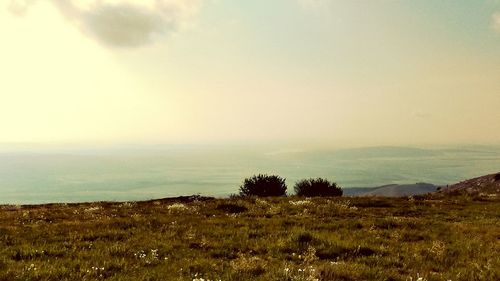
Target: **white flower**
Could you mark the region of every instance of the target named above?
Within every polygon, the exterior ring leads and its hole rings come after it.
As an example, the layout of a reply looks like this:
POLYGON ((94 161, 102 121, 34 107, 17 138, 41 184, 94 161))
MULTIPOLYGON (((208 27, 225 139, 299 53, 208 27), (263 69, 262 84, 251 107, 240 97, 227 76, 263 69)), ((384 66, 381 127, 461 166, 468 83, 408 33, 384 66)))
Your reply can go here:
POLYGON ((93 212, 97 211, 101 209, 101 207, 97 206, 93 207, 91 207, 84 209, 84 212, 93 212))
POLYGON ((311 203, 311 201, 307 200, 300 200, 298 201, 289 201, 290 204, 296 206, 298 206, 307 205, 311 203))

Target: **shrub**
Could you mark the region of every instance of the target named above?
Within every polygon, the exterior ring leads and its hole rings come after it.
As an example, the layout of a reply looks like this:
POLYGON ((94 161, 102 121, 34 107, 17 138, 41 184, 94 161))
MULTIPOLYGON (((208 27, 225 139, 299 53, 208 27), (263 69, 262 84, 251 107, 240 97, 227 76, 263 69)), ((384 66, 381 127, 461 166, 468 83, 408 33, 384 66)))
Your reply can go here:
POLYGON ((294 188, 297 195, 300 196, 312 197, 319 196, 342 196, 343 192, 342 190, 336 183, 328 181, 327 179, 318 178, 314 179, 305 179, 300 181, 296 183, 294 188))
POLYGON ((500 173, 497 173, 494 178, 496 182, 497 181, 500 181, 500 173))
POLYGON ((274 196, 286 196, 287 187, 285 183, 285 179, 275 175, 258 174, 260 175, 255 175, 250 178, 246 178, 242 186, 240 186, 240 196, 259 196, 263 197, 274 196))
POLYGON ((235 214, 237 213, 241 213, 247 211, 248 209, 247 207, 236 204, 230 203, 225 203, 217 206, 216 209, 219 210, 229 213, 235 214))
POLYGON ((300 234, 296 236, 296 241, 299 245, 303 246, 302 245, 311 243, 315 239, 313 235, 307 232, 303 232, 305 233, 300 233, 300 234))

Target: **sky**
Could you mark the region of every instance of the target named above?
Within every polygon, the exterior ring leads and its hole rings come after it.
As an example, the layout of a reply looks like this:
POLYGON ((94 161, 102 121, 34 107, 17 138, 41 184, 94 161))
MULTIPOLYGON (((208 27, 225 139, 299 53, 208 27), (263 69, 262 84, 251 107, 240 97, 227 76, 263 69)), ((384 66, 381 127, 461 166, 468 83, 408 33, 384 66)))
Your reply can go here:
POLYGON ((500 0, 388 1, 354 0, 82 0, 2 0, 0 10, 0 143, 127 143, 150 144, 277 142, 328 143, 343 145, 407 145, 411 144, 500 143, 500 0))

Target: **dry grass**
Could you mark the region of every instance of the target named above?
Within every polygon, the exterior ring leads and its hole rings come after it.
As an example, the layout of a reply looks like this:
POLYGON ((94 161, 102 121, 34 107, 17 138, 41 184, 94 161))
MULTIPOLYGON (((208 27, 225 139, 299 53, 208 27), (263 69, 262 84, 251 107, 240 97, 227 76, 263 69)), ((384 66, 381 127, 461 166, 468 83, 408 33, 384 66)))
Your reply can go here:
POLYGON ((161 200, 146 202, 115 203, 63 204, 36 206, 1 206, 0 211, 0 280, 275 280, 489 280, 500 280, 500 201, 494 197, 477 200, 466 197, 431 199, 320 198, 312 199, 290 197, 265 199, 161 200))

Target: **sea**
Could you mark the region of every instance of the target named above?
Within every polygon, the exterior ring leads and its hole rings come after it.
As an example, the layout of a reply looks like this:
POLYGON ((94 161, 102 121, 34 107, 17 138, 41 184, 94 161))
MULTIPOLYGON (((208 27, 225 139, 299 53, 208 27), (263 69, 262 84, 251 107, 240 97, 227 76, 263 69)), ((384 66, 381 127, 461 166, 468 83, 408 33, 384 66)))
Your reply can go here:
POLYGON ((303 178, 323 177, 335 182, 343 188, 374 187, 389 184, 407 184, 421 182, 444 186, 470 178, 500 172, 500 146, 464 146, 423 148, 417 147, 369 147, 342 149, 325 148, 305 149, 300 147, 230 146, 182 146, 127 147, 95 149, 0 150, 0 204, 29 204, 143 200, 190 195, 226 197, 237 193, 244 179, 256 174, 275 174, 286 178, 289 193, 293 193, 293 184, 303 178))

